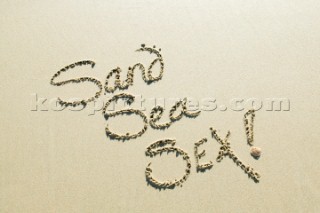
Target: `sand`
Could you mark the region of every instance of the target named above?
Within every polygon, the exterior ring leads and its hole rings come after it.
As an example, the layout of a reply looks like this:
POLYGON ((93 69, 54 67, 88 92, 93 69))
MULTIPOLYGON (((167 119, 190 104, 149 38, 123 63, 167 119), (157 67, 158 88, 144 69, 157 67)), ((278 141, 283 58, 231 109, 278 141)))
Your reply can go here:
MULTIPOLYGON (((320 1, 217 1, 62 1, 51 1, 0 1, 1 46, 0 50, 2 75, 0 87, 1 103, 0 142, 0 212, 60 212, 167 212, 320 212, 319 128, 320 32, 320 1), (96 64, 94 68, 84 67, 66 73, 60 78, 65 80, 85 76, 91 76, 104 83, 107 73, 119 66, 126 72, 128 67, 140 62, 147 66, 154 59, 153 55, 135 52, 142 43, 160 48, 164 61, 164 71, 162 80, 148 85, 142 80, 140 72, 135 73, 134 84, 127 90, 121 91, 146 98, 144 114, 149 116, 154 100, 189 97, 201 101, 201 105, 215 99, 216 109, 212 111, 202 111, 197 118, 183 117, 165 130, 157 130, 150 127, 140 138, 124 141, 111 140, 105 133, 106 125, 118 132, 137 132, 144 126, 140 116, 122 116, 106 121, 100 111, 94 112, 93 104, 82 110, 58 109, 51 100, 57 97, 66 98, 76 97, 87 98, 95 94, 97 87, 91 83, 77 84, 58 87, 50 85, 50 78, 64 66, 83 60, 93 60, 96 64), (145 155, 146 148, 156 141, 165 139, 176 139, 175 146, 187 153, 191 162, 190 174, 182 187, 160 190, 148 184, 145 175, 146 166, 151 162, 152 174, 158 180, 173 180, 184 175, 186 167, 184 160, 173 153, 158 155, 153 158, 145 155), (245 104, 252 98, 263 101, 263 107, 256 111, 254 123, 254 146, 261 148, 262 154, 258 160, 251 157, 242 117, 251 106, 245 106, 243 111, 232 110, 231 106, 235 98, 243 99, 245 104), (220 146, 211 135, 209 127, 214 127, 223 139, 229 129, 231 147, 239 158, 261 174, 260 183, 255 182, 227 156, 219 164, 216 160, 220 146), (213 162, 213 167, 203 172, 197 172, 193 145, 203 138, 208 138, 207 142, 199 147, 199 153, 205 148, 206 154, 198 163, 213 162), (282 111, 268 110, 269 98, 283 98, 290 101, 290 109, 284 107, 282 111), (41 105, 41 98, 47 98, 45 104, 41 105)), ((172 104, 167 104, 161 123, 169 120, 169 111, 172 104)), ((102 94, 97 100, 106 102, 113 94, 102 94)))

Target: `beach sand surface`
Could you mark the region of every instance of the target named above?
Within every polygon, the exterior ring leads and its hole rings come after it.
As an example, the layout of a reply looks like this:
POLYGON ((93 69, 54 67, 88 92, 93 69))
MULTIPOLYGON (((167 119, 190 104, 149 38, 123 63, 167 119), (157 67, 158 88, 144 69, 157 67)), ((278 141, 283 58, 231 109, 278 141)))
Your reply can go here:
POLYGON ((84 1, 20 1, 14 0, 0 2, 0 56, 1 60, 0 109, 0 212, 19 213, 69 212, 108 213, 173 212, 320 212, 319 124, 320 88, 320 1, 277 0, 245 1, 226 0, 184 1, 104 1, 100 0, 84 1), (84 66, 62 74, 60 80, 91 76, 104 83, 108 73, 118 66, 126 72, 128 67, 140 62, 148 66, 155 57, 147 53, 134 52, 143 44, 161 49, 164 62, 164 75, 160 81, 148 85, 142 80, 141 72, 136 72, 133 86, 123 91, 117 90, 114 94, 125 92, 144 98, 144 113, 148 116, 155 101, 167 100, 161 123, 167 121, 172 99, 186 97, 195 101, 193 107, 206 107, 205 101, 214 100, 214 111, 203 110, 197 118, 184 117, 165 130, 148 129, 141 137, 124 142, 110 139, 105 133, 105 126, 122 133, 139 131, 144 123, 136 116, 121 116, 105 121, 100 108, 113 94, 101 94, 95 107, 91 102, 84 110, 59 109, 54 104, 54 98, 89 98, 98 90, 93 83, 76 84, 57 87, 50 85, 50 79, 61 68, 81 60, 92 60, 96 63, 94 69, 84 66), (191 174, 182 186, 172 189, 160 190, 148 185, 145 176, 145 168, 151 162, 152 174, 158 181, 178 179, 183 175, 186 168, 182 157, 171 153, 151 158, 145 155, 146 147, 156 141, 167 138, 176 140, 176 146, 188 153, 191 161, 191 174), (211 136, 209 127, 214 127, 223 138, 229 129, 231 147, 239 158, 261 174, 260 183, 255 183, 230 158, 224 158, 220 163, 216 162, 220 146, 211 136), (244 114, 252 101, 263 104, 261 109, 256 111, 254 126, 254 145, 261 148, 263 155, 257 160, 250 156, 250 147, 247 143, 243 119, 244 114), (197 172, 194 153, 194 144, 204 137, 209 141, 198 149, 206 149, 206 156, 200 159, 200 163, 213 162, 213 167, 205 172, 197 172), (270 109, 270 100, 281 98, 285 102, 280 111, 270 109), (234 100, 244 100, 239 103, 243 110, 233 107, 234 100))

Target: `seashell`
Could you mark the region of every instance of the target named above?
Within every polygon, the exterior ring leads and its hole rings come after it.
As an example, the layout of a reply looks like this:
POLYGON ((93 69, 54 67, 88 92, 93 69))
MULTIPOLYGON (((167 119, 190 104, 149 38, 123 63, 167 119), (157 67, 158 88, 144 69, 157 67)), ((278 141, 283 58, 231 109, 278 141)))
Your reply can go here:
POLYGON ((256 147, 251 147, 250 152, 250 153, 253 157, 258 158, 260 157, 262 152, 261 149, 262 148, 256 147))

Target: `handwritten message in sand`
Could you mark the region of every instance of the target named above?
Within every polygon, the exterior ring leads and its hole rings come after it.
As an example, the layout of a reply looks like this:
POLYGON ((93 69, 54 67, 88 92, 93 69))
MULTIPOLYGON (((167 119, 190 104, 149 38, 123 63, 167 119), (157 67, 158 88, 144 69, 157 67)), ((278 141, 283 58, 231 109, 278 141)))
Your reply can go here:
MULTIPOLYGON (((143 80, 148 84, 154 83, 162 79, 164 71, 164 60, 161 54, 161 49, 156 49, 156 46, 150 47, 142 44, 140 48, 135 51, 140 52, 147 52, 156 57, 147 67, 141 63, 137 63, 128 68, 126 79, 120 80, 120 74, 123 70, 119 67, 110 71, 107 75, 103 86, 101 81, 92 77, 82 77, 61 81, 55 80, 64 73, 81 66, 90 66, 94 68, 95 62, 88 60, 79 61, 66 66, 55 73, 51 79, 50 83, 54 86, 61 86, 72 83, 77 84, 84 82, 89 82, 95 85, 98 89, 94 95, 86 99, 78 101, 65 101, 58 97, 58 103, 63 106, 68 107, 75 107, 81 105, 85 106, 90 102, 94 101, 100 97, 103 91, 106 93, 113 93, 116 91, 127 90, 133 85, 135 71, 141 71, 143 80), (160 70, 158 75, 154 77, 152 69, 159 64, 160 70), (113 78, 113 86, 110 85, 113 78)), ((126 93, 120 93, 115 95, 105 103, 102 112, 105 119, 107 120, 111 117, 121 116, 125 114, 140 117, 144 124, 140 131, 132 133, 128 132, 124 134, 117 133, 106 126, 105 131, 108 138, 115 140, 131 140, 142 136, 147 130, 149 126, 154 129, 160 129, 164 130, 170 127, 173 123, 178 121, 184 117, 196 118, 202 111, 191 112, 187 106, 188 99, 184 98, 176 102, 171 108, 169 112, 169 121, 160 123, 164 110, 163 106, 155 106, 148 116, 142 111, 138 109, 130 108, 123 109, 111 112, 107 110, 110 105, 120 99, 125 100, 128 105, 132 104, 135 98, 132 94, 126 93)), ((152 143, 147 147, 145 153, 147 157, 155 157, 164 152, 173 152, 182 157, 186 164, 185 174, 179 179, 160 181, 152 176, 151 162, 146 168, 145 173, 147 181, 153 186, 157 188, 173 188, 177 186, 181 186, 188 178, 191 172, 191 161, 188 153, 175 145, 176 139, 162 139, 152 143)), ((222 138, 213 127, 208 127, 214 140, 220 144, 219 152, 216 161, 221 162, 224 158, 228 157, 248 175, 254 182, 259 182, 260 174, 253 168, 249 165, 244 164, 237 156, 231 147, 230 140, 230 131, 222 138)), ((244 123, 247 142, 251 147, 251 155, 257 159, 261 156, 261 149, 253 146, 253 127, 255 114, 255 110, 250 110, 244 114, 244 123)), ((199 163, 200 159, 206 155, 206 150, 200 150, 200 146, 209 141, 207 138, 203 138, 194 144, 194 154, 197 171, 204 171, 213 167, 213 161, 199 163)))

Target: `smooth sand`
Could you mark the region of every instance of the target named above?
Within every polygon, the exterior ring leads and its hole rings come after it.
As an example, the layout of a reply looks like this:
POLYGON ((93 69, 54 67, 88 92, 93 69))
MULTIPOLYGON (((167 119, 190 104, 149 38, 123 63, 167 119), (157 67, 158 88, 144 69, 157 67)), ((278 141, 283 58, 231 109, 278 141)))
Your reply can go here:
MULTIPOLYGON (((1 98, 0 195, 0 212, 68 212, 252 212, 320 212, 319 126, 320 14, 320 1, 272 0, 258 1, 178 1, 56 1, 0 1, 1 15, 0 66, 2 74, 0 89, 1 98), (152 56, 133 52, 142 43, 161 47, 165 63, 165 72, 162 80, 155 84, 147 85, 142 81, 140 72, 136 74, 134 86, 126 92, 147 97, 171 97, 216 98, 218 105, 227 103, 231 98, 288 98, 291 102, 290 111, 267 111, 263 109, 256 113, 255 128, 255 145, 262 148, 263 154, 259 160, 255 160, 250 156, 242 120, 244 112, 216 110, 212 112, 204 112, 196 119, 183 118, 165 131, 149 129, 141 138, 125 142, 112 141, 103 133, 106 122, 100 112, 88 117, 88 111, 73 112, 68 110, 60 111, 31 111, 33 103, 33 93, 46 98, 81 96, 89 97, 97 88, 90 84, 59 87, 50 86, 49 81, 53 74, 62 67, 80 60, 89 59, 96 61, 96 68, 65 74, 64 79, 86 75, 95 77, 103 81, 109 71, 118 66, 125 68, 138 62, 150 63, 152 56), (262 174, 260 183, 254 183, 228 158, 219 163, 215 162, 212 169, 204 173, 196 173, 193 144, 203 137, 209 137, 209 142, 201 148, 207 148, 207 155, 202 162, 216 159, 219 147, 217 142, 210 138, 209 126, 215 126, 223 137, 227 130, 231 130, 231 145, 239 157, 262 174), (190 154, 192 165, 191 175, 182 188, 159 191, 147 185, 144 174, 145 167, 151 161, 155 176, 162 180, 181 176, 185 168, 185 162, 171 154, 151 159, 144 154, 145 148, 155 141, 163 138, 175 138, 178 146, 190 154)), ((137 131, 141 122, 137 117, 117 118, 110 125, 119 130, 137 131)), ((99 100, 107 100, 107 96, 101 96, 99 100)))

